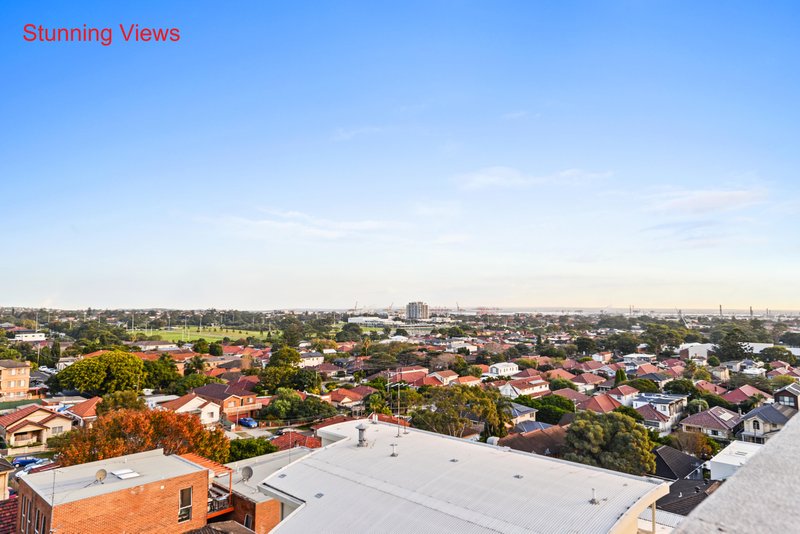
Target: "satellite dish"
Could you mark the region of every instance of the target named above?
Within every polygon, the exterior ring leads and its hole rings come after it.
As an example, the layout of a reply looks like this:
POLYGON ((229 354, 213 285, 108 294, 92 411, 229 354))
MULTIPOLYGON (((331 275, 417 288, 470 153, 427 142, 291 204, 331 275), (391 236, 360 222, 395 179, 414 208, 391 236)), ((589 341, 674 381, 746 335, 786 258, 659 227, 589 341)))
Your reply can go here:
POLYGON ((242 479, 245 483, 246 482, 253 476, 253 471, 252 467, 248 466, 245 466, 242 470, 242 479))
POLYGON ((107 471, 104 469, 99 469, 96 473, 96 481, 100 483, 102 483, 105 479, 107 476, 107 471))

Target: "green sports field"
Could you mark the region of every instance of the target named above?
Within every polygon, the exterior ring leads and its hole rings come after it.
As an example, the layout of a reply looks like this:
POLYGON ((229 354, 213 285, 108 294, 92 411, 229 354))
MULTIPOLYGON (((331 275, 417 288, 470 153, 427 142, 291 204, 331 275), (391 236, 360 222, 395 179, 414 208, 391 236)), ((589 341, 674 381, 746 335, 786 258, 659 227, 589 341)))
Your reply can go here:
MULTIPOLYGON (((187 329, 179 328, 171 330, 159 329, 135 330, 136 333, 142 333, 148 336, 159 336, 162 340, 169 341, 190 341, 202 338, 209 342, 220 341, 226 337, 235 340, 252 336, 259 338, 264 338, 268 335, 266 329, 263 334, 258 330, 250 330, 219 327, 198 329, 197 327, 188 327, 187 329)), ((280 331, 273 330, 273 337, 280 336, 280 331)))

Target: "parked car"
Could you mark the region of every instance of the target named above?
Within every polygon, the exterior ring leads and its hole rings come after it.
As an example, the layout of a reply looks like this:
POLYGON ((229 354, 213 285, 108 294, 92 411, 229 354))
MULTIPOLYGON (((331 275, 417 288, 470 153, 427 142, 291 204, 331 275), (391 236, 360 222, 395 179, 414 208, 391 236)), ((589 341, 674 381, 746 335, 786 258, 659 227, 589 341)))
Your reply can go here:
POLYGON ((42 459, 36 457, 30 456, 21 456, 13 459, 12 461, 12 465, 17 468, 24 467, 38 462, 42 459))
POLYGON ((241 426, 249 428, 257 428, 258 424, 256 420, 250 417, 239 418, 238 422, 241 426))
POLYGON ((15 478, 19 479, 25 476, 30 473, 30 471, 36 468, 48 465, 54 462, 53 461, 45 458, 46 459, 39 459, 36 462, 29 464, 15 474, 15 478))

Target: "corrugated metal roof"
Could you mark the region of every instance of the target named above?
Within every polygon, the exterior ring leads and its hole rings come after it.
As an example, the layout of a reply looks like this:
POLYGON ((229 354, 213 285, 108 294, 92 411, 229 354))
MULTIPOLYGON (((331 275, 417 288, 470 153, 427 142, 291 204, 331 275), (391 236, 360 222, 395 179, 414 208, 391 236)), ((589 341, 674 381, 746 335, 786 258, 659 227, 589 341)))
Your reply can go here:
POLYGON ((368 447, 358 448, 356 444, 358 420, 325 427, 325 441, 335 434, 345 438, 313 453, 267 478, 263 484, 306 502, 277 528, 277 532, 328 532, 351 531, 384 532, 540 532, 605 533, 614 531, 623 515, 633 513, 633 525, 641 509, 669 491, 667 485, 661 481, 628 475, 415 430, 398 438, 395 425, 367 424, 368 447), (591 504, 593 487, 599 504, 591 504), (397 457, 391 457, 393 443, 397 445, 397 457))

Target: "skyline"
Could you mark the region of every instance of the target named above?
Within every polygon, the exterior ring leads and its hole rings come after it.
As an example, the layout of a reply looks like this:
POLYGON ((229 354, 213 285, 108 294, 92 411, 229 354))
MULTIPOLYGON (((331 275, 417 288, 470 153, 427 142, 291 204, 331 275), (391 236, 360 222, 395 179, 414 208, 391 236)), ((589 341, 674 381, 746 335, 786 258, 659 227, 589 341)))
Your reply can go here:
POLYGON ((4 126, 0 131, 0 219, 5 230, 2 304, 54 308, 292 309, 398 305, 421 298, 433 306, 471 305, 558 308, 657 308, 799 309, 800 289, 795 273, 800 251, 797 235, 800 113, 792 98, 798 91, 798 7, 788 1, 768 5, 640 3, 531 5, 521 2, 463 4, 443 1, 377 7, 351 1, 335 5, 248 6, 247 12, 224 11, 210 2, 54 5, 43 3, 3 6, 0 43, 11 82, 0 88, 4 126), (178 43, 26 43, 21 34, 26 23, 49 26, 137 24, 181 28, 178 43))

